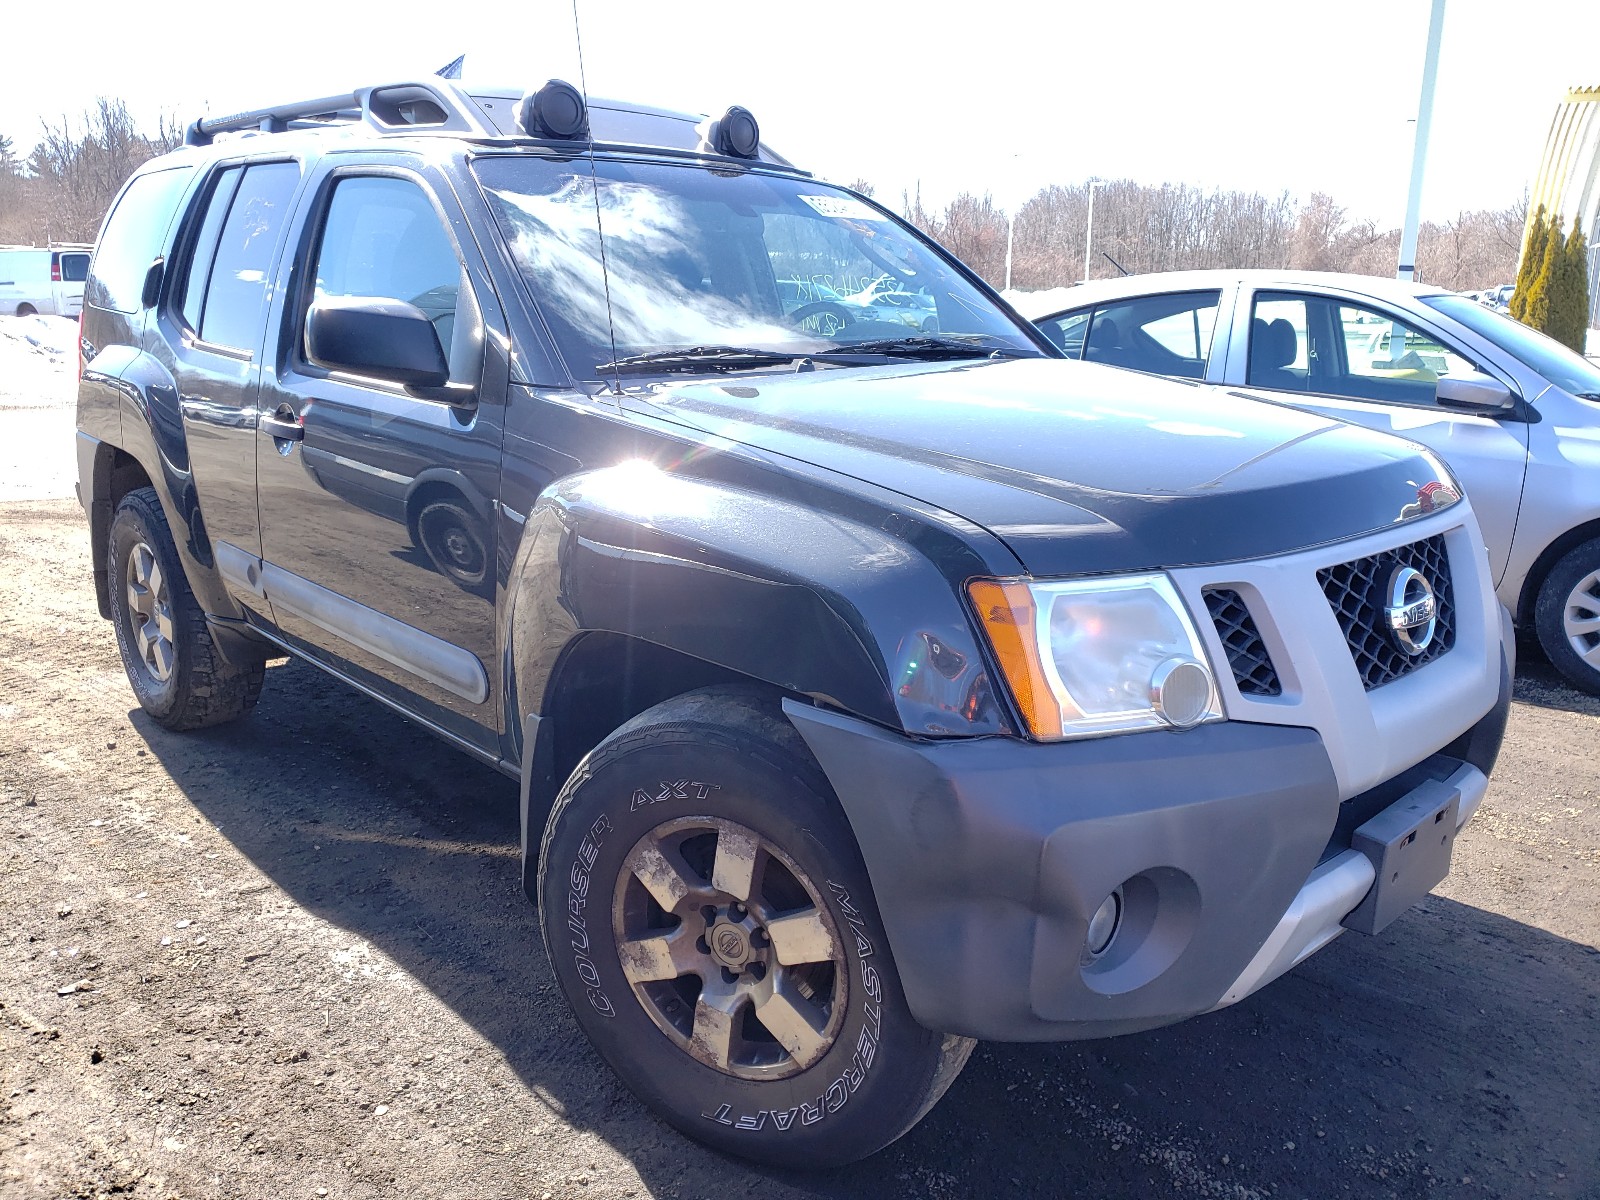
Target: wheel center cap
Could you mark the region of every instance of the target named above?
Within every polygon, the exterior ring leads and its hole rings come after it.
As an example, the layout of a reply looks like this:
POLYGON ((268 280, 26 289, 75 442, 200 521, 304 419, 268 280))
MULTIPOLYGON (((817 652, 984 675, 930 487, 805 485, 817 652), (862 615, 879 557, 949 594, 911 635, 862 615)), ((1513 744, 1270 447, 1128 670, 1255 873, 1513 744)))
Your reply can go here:
POLYGON ((714 926, 707 938, 713 957, 728 968, 742 968, 750 959, 751 946, 748 934, 742 927, 731 923, 723 922, 714 926))

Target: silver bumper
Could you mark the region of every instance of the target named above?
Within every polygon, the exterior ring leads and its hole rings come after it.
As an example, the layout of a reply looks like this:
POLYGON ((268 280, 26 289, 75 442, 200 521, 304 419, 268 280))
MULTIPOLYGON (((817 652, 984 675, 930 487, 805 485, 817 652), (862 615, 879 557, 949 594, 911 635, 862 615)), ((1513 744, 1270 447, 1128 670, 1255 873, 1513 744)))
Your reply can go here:
MULTIPOLYGON (((1239 1002, 1325 946, 1345 930, 1342 921, 1360 905, 1376 879, 1373 861, 1357 849, 1347 850, 1317 866, 1259 951, 1211 1011, 1239 1002)), ((1444 782, 1459 792, 1457 829, 1464 827, 1481 804, 1489 780, 1475 766, 1463 765, 1444 782)))

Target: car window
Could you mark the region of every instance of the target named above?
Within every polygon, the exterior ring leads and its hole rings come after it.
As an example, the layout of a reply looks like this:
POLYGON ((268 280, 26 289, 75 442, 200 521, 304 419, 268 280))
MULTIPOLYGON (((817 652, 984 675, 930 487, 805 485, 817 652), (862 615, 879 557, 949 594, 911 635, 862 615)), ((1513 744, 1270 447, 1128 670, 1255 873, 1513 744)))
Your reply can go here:
POLYGON ((199 330, 202 339, 213 344, 253 352, 260 342, 268 278, 276 245, 299 177, 299 166, 291 161, 252 165, 245 170, 223 226, 210 272, 199 330))
POLYGON ((1249 336, 1247 383, 1257 387, 1341 396, 1387 403, 1433 405, 1439 376, 1473 370, 1474 364, 1420 329, 1388 312, 1320 296, 1259 293, 1254 301, 1249 336))
POLYGON ((339 180, 329 203, 316 260, 315 297, 376 297, 403 301, 420 309, 431 320, 447 360, 451 354, 462 287, 462 269, 457 253, 427 195, 418 184, 402 178, 355 176, 339 180))
POLYGON ((191 245, 179 303, 182 317, 189 330, 196 332, 200 329, 207 284, 223 221, 232 202, 243 167, 234 166, 223 171, 212 180, 201 226, 191 245))
POLYGON ((1039 321, 1039 326, 1048 338, 1070 358, 1081 358, 1092 310, 1080 310, 1039 321))
POLYGON ((1199 379, 1204 377, 1214 331, 1219 294, 1217 290, 1135 298, 1094 309, 1080 355, 1084 360, 1164 375, 1199 379))
POLYGON ((90 257, 87 253, 62 253, 59 257, 59 262, 62 280, 66 282, 82 282, 87 279, 90 257))
POLYGON ((109 217, 98 244, 91 273, 93 277, 86 293, 87 302, 94 306, 129 313, 139 310, 145 278, 156 257, 160 254, 183 188, 192 177, 192 168, 185 167, 140 175, 129 184, 109 217))

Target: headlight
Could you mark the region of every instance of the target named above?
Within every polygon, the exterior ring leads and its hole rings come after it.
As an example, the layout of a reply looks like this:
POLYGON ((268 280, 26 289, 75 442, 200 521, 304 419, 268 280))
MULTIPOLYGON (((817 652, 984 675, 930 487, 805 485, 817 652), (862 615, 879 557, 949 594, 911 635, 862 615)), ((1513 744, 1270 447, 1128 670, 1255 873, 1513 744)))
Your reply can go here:
POLYGON ((1017 580, 974 580, 967 587, 1004 677, 1033 736, 1053 740, 1155 728, 1186 728, 1223 717, 1206 651, 1187 612, 1165 574, 1152 574, 1056 582, 1017 580))

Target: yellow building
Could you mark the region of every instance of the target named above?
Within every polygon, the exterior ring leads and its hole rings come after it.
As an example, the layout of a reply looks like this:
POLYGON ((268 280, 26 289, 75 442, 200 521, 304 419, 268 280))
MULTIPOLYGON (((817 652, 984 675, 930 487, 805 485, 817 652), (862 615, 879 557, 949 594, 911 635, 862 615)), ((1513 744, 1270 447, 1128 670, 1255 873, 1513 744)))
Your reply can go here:
POLYGON ((1600 229, 1600 87, 1570 89, 1556 111, 1531 196, 1529 221, 1541 203, 1549 213, 1558 214, 1567 230, 1574 215, 1579 215, 1589 248, 1590 326, 1600 325, 1600 246, 1596 246, 1600 229))

